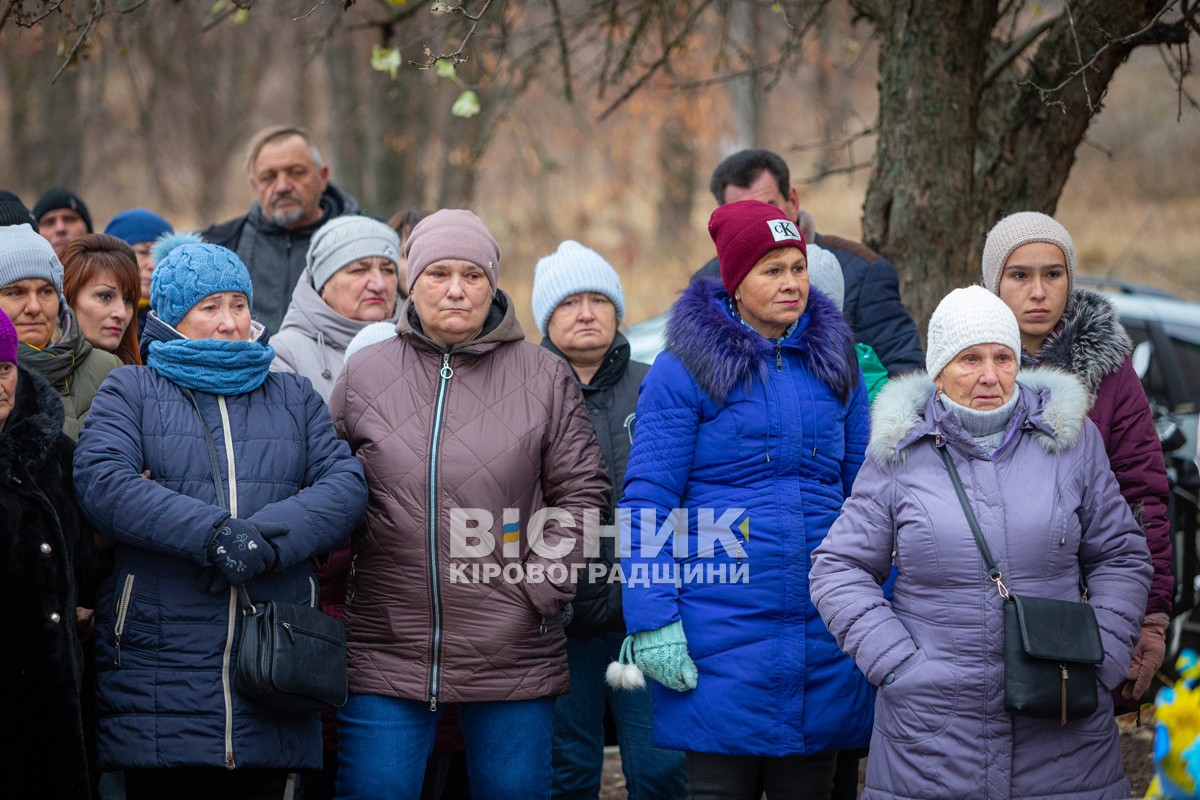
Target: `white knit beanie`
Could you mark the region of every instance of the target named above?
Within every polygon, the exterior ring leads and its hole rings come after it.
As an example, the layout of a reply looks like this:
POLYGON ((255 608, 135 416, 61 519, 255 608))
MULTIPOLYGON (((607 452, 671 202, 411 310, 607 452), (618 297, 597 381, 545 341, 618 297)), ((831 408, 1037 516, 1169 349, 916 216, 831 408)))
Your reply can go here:
POLYGON ((364 258, 377 257, 386 258, 398 265, 400 248, 398 234, 386 224, 365 216, 349 215, 333 218, 320 227, 312 237, 307 254, 307 265, 311 273, 314 287, 318 293, 333 275, 347 265, 364 258))
POLYGON ((612 301, 616 309, 618 322, 623 318, 625 311, 625 301, 620 279, 614 268, 598 253, 572 240, 564 240, 554 253, 540 259, 536 265, 532 291, 532 308, 539 331, 544 335, 550 318, 560 303, 569 296, 583 292, 594 292, 605 295, 612 301))
POLYGON ((999 297, 980 286, 954 289, 940 302, 930 319, 927 337, 926 366, 929 377, 936 378, 950 361, 967 348, 975 345, 992 343, 1004 345, 1011 349, 1015 357, 1019 358, 1021 351, 1020 331, 1014 313, 999 297))
POLYGON ((815 287, 832 300, 840 311, 844 309, 845 282, 840 263, 833 253, 815 244, 809 244, 807 248, 808 268, 810 286, 815 287))
POLYGON ((1043 242, 1056 245, 1064 253, 1068 280, 1068 297, 1073 289, 1076 266, 1075 252, 1071 236, 1064 227, 1050 216, 1037 212, 1018 212, 1006 217, 996 224, 987 235, 982 257, 982 270, 984 286, 990 291, 997 294, 1004 266, 1015 249, 1030 243, 1043 242))
POLYGON ((396 323, 389 321, 378 321, 366 325, 349 341, 344 354, 344 363, 348 362, 353 355, 362 349, 395 337, 397 335, 396 328, 396 323))

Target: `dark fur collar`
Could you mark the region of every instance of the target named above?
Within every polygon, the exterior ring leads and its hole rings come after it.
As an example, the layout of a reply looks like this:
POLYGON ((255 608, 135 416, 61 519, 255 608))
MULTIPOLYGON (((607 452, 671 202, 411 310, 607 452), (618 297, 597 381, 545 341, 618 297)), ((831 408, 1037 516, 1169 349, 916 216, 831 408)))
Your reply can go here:
MULTIPOLYGON (((748 385, 756 378, 765 379, 775 347, 772 343, 734 318, 727 307, 728 296, 719 280, 697 276, 672 308, 667 328, 666 350, 677 356, 699 385, 717 402, 723 402, 738 384, 748 385)), ((788 349, 798 349, 803 364, 816 378, 830 387, 845 403, 859 383, 859 372, 852 334, 842 314, 828 298, 817 290, 810 289, 806 309, 795 332, 783 345, 788 349)))
POLYGON ((8 480, 12 474, 14 464, 20 463, 28 473, 37 473, 41 466, 55 451, 55 444, 61 433, 64 420, 64 410, 60 397, 49 381, 36 371, 18 365, 19 374, 14 406, 0 435, 0 480, 8 480))
POLYGON ((1087 289, 1075 289, 1061 322, 1047 339, 1036 359, 1023 353, 1023 365, 1027 367, 1037 365, 1054 366, 1072 373, 1082 382, 1090 394, 1094 395, 1103 378, 1118 370, 1133 350, 1132 342, 1120 322, 1115 307, 1101 294, 1087 289))

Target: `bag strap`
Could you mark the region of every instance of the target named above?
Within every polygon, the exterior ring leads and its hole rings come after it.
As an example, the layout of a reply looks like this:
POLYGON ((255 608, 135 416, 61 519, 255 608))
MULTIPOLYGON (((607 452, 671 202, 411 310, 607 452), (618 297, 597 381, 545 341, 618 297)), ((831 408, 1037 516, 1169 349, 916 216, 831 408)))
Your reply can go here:
POLYGON ((996 565, 969 502, 962 484, 961 479, 946 446, 935 444, 935 448, 939 453, 945 465, 955 489, 956 493, 988 572, 989 579, 996 584, 998 592, 1002 598, 1008 599, 1009 592, 1002 580, 1002 574, 996 565))
MULTIPOLYGON (((222 510, 227 510, 222 482, 220 473, 219 460, 216 452, 215 443, 199 405, 191 389, 181 387, 185 395, 189 399, 199 418, 206 442, 209 456, 212 476, 216 492, 217 504, 222 510)), ((239 607, 253 611, 253 605, 243 586, 237 587, 239 607)))

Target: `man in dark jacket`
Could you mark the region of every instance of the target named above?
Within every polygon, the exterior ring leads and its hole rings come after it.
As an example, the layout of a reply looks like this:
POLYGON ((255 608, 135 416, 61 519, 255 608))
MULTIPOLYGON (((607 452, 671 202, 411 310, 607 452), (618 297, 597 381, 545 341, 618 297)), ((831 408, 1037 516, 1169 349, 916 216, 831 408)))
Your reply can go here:
MULTIPOLYGON (((805 238, 832 252, 840 263, 845 281, 844 314, 858 341, 872 347, 891 375, 924 367, 923 349, 916 326, 901 300, 897 273, 889 261, 861 243, 839 237, 817 234, 811 238, 806 230, 805 238)), ((781 208, 804 229, 804 218, 812 219, 800 209, 797 190, 791 186, 788 166, 778 154, 764 150, 743 150, 722 161, 713 172, 710 189, 719 205, 746 199, 756 199, 781 208)), ((697 273, 710 277, 720 277, 718 260, 714 258, 697 273)))
POLYGON ((290 303, 292 290, 306 264, 306 257, 311 237, 327 219, 359 212, 357 201, 328 180, 329 169, 307 130, 298 127, 276 126, 260 131, 252 141, 247 162, 251 187, 257 196, 248 214, 212 226, 200 233, 204 240, 234 250, 249 270, 254 288, 255 317, 273 333, 277 332, 290 303))

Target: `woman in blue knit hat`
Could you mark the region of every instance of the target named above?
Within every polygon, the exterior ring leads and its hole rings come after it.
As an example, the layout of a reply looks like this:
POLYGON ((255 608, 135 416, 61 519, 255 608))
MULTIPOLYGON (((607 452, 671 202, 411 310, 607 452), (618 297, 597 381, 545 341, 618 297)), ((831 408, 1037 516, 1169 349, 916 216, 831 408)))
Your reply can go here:
POLYGON ((76 490, 84 513, 103 535, 115 541, 116 570, 101 587, 97 613, 99 760, 103 770, 124 770, 128 798, 284 798, 293 771, 321 766, 321 727, 318 713, 285 715, 267 709, 238 694, 232 676, 242 629, 238 588, 251 599, 316 604, 317 589, 309 561, 336 547, 357 524, 367 501, 362 468, 334 433, 327 409, 307 379, 268 371, 274 354, 261 325, 250 320, 253 293, 248 270, 231 250, 193 240, 169 250, 154 272, 146 332, 148 366, 118 369, 98 392, 74 458, 76 490))

